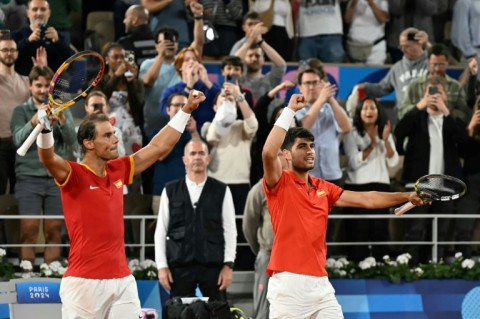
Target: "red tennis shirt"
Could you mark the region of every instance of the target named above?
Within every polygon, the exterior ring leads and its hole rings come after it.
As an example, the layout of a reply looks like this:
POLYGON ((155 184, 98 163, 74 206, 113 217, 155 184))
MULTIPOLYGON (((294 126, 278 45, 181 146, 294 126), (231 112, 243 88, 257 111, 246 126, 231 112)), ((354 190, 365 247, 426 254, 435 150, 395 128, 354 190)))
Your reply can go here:
POLYGON ((60 186, 62 202, 66 225, 70 241, 70 250, 67 270, 64 275, 92 279, 106 279, 121 278, 127 276, 131 273, 128 266, 124 246, 123 189, 124 184, 131 184, 133 177, 134 165, 132 156, 125 156, 107 162, 105 177, 98 177, 88 166, 68 161, 71 169, 66 181, 60 186))
POLYGON ((344 190, 334 184, 309 175, 309 181, 312 186, 309 191, 305 182, 291 171, 284 170, 276 187, 271 192, 263 180, 263 184, 274 231, 274 240, 271 257, 266 273, 270 276, 275 272, 287 271, 293 273, 316 276, 328 276, 325 268, 327 247, 326 242, 326 234, 329 212, 344 190))

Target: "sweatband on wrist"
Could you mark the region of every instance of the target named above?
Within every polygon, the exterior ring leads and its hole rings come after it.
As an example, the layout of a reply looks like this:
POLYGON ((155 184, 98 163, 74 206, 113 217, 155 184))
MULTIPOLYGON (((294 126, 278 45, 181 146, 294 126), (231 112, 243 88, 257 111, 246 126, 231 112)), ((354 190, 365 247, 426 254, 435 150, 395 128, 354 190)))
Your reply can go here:
POLYGON ((191 115, 181 110, 179 110, 176 114, 167 124, 176 130, 181 133, 183 133, 187 123, 191 115))
POLYGON ((36 141, 38 148, 45 149, 53 148, 54 144, 53 132, 51 131, 47 133, 42 133, 37 136, 37 141, 36 141))
POLYGON ((279 127, 282 128, 287 131, 290 127, 295 115, 295 111, 287 107, 285 107, 280 115, 276 121, 274 125, 279 127))

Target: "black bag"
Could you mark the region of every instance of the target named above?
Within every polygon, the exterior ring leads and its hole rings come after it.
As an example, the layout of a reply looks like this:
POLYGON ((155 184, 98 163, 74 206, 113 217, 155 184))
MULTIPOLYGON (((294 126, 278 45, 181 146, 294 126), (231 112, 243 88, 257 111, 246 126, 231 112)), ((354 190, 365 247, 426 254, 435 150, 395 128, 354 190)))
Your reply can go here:
POLYGON ((209 301, 208 303, 202 300, 197 300, 189 304, 184 304, 180 297, 174 297, 165 303, 162 310, 162 318, 165 319, 233 319, 228 302, 224 301, 209 301))

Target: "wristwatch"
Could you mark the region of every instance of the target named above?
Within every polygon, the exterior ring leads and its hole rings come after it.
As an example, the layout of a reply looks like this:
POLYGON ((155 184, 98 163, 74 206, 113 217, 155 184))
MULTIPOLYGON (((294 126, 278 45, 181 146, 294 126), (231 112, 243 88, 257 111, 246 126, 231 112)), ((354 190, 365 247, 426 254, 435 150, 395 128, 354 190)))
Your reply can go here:
POLYGON ((243 94, 239 95, 239 96, 236 100, 236 102, 242 103, 241 102, 245 101, 245 98, 243 94))
POLYGON ((235 268, 234 267, 234 262, 230 262, 232 261, 228 262, 224 262, 224 265, 230 268, 231 269, 235 268))

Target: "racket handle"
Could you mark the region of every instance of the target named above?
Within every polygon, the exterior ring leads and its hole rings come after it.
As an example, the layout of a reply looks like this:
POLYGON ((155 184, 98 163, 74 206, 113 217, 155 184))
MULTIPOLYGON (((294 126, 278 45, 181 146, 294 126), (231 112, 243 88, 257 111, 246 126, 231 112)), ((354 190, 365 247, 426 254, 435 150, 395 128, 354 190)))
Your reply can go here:
POLYGON ((410 202, 408 202, 406 203, 400 207, 399 207, 394 210, 394 214, 397 216, 403 215, 405 213, 415 207, 415 205, 410 202))
POLYGON ((43 125, 41 124, 37 124, 37 125, 24 142, 17 150, 17 154, 21 156, 24 156, 31 146, 35 141, 37 137, 43 129, 43 125))

